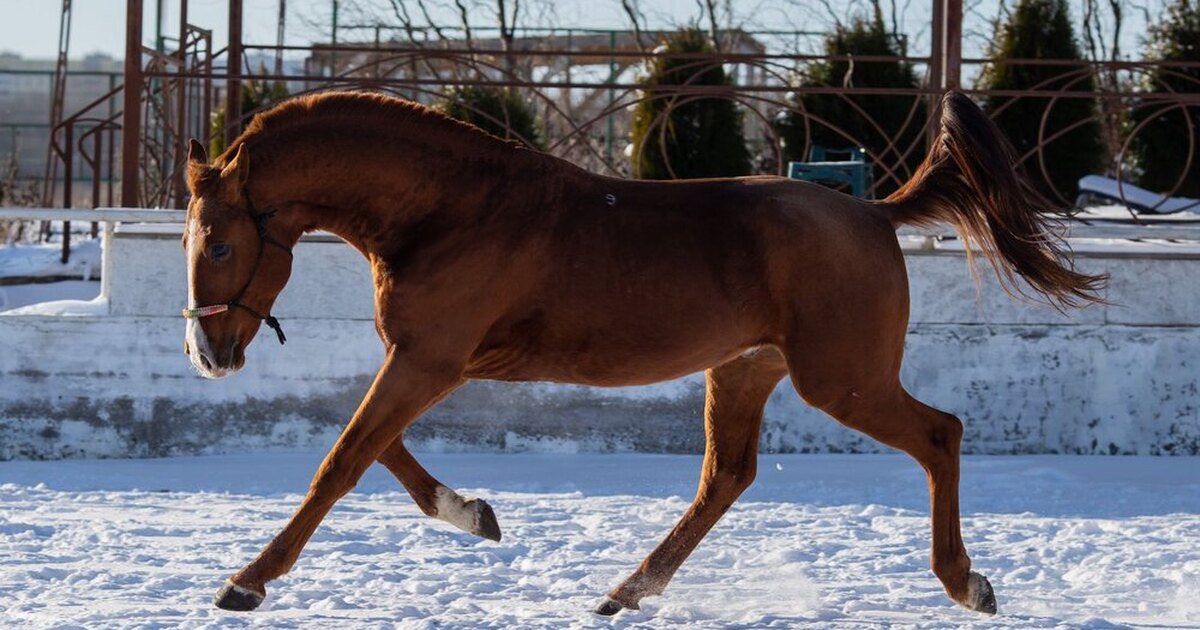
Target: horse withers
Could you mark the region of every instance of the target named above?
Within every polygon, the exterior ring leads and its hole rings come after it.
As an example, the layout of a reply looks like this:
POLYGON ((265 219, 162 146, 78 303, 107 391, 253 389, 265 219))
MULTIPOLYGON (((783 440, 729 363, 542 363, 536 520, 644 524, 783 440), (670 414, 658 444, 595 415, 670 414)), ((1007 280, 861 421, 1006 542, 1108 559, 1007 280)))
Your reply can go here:
POLYGON ((290 100, 257 117, 227 151, 210 163, 201 145, 191 142, 187 179, 192 195, 184 238, 190 288, 185 350, 199 373, 217 379, 243 367, 246 349, 264 322, 285 340, 271 307, 291 272, 291 250, 304 232, 320 229, 339 235, 370 260, 375 286, 377 331, 387 353, 373 384, 322 464, 296 514, 258 557, 231 577, 214 600, 222 608, 249 611, 264 601, 266 583, 288 572, 321 520, 375 460, 397 476, 422 511, 480 537, 501 539, 493 510, 481 499, 466 499, 432 477, 405 448, 403 432, 418 416, 470 379, 535 380, 603 386, 643 385, 705 370, 707 386, 704 420, 707 443, 696 499, 675 527, 632 574, 609 593, 596 612, 612 614, 660 592, 703 537, 753 480, 764 404, 780 379, 788 376, 801 398, 846 425, 913 456, 928 474, 932 517, 932 568, 952 600, 971 610, 994 614, 997 605, 990 583, 972 569, 960 535, 958 499, 960 420, 910 397, 899 381, 909 305, 906 269, 894 230, 901 224, 951 222, 968 245, 981 249, 1011 293, 1028 287, 1058 308, 1096 302, 1105 278, 1074 272, 1042 212, 1052 207, 1014 174, 1013 152, 994 126, 966 96, 950 92, 942 102, 940 133, 913 179, 884 201, 868 202, 810 184, 770 176, 649 183, 596 176, 562 160, 498 139, 411 102, 373 94, 329 93, 290 100))

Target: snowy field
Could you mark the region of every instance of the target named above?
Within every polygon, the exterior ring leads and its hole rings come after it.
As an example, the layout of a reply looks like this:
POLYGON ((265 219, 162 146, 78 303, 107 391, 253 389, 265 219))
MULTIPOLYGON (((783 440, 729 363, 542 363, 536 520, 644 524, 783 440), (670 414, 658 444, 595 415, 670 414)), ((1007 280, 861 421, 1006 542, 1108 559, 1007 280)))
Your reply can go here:
POLYGON ((928 569, 928 505, 923 474, 901 455, 763 455, 757 482, 692 556, 664 596, 643 601, 643 610, 603 619, 588 612, 600 596, 630 572, 682 513, 695 487, 699 457, 638 455, 422 455, 423 462, 444 481, 490 500, 504 530, 503 543, 480 541, 420 514, 394 480, 376 466, 325 520, 292 573, 271 584, 263 608, 253 613, 224 613, 208 603, 215 589, 264 545, 296 507, 320 454, 275 454, 145 460, 0 463, 0 626, 7 628, 980 628, 1200 628, 1200 462, 1197 458, 1083 457, 972 457, 965 460, 963 479, 964 536, 976 566, 996 586, 1001 614, 991 620, 953 607, 928 569))

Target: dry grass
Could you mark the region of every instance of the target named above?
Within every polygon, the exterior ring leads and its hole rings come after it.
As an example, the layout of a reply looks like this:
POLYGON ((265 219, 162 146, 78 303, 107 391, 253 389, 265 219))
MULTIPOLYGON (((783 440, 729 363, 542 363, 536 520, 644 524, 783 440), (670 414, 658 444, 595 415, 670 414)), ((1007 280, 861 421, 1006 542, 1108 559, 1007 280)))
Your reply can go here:
MULTIPOLYGON (((18 169, 15 161, 10 158, 0 162, 0 207, 28 207, 36 205, 39 197, 36 184, 31 181, 21 181, 18 177, 18 169)), ((13 221, 15 222, 0 222, 0 244, 8 243, 12 239, 17 239, 27 232, 25 228, 27 222, 13 221)))

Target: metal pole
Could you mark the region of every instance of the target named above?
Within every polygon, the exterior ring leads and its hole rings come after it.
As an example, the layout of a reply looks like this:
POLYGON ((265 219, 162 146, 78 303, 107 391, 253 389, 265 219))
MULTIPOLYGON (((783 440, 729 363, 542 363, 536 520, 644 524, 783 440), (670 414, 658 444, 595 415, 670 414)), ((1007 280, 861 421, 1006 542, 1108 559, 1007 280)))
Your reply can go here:
POLYGON ((331 43, 333 48, 330 51, 330 76, 336 76, 337 72, 336 54, 338 23, 339 4, 338 0, 332 0, 332 11, 331 20, 332 24, 331 31, 331 43))
POLYGON ((187 83, 184 77, 189 70, 187 66, 187 34, 188 0, 181 0, 181 4, 179 27, 179 46, 178 55, 179 59, 177 85, 177 107, 174 139, 175 143, 172 169, 173 173, 174 202, 175 208, 182 208, 185 191, 184 178, 185 162, 185 138, 188 134, 187 129, 187 83))
MULTIPOLYGON (((66 156, 64 162, 64 191, 63 208, 73 208, 72 190, 73 184, 74 149, 74 121, 67 123, 64 129, 66 156)), ((67 265, 70 255, 70 231, 71 225, 70 221, 63 221, 63 228, 61 262, 67 265)))
MULTIPOLYGON (((941 94, 944 90, 943 80, 944 72, 944 66, 945 0, 933 0, 931 30, 931 46, 928 78, 928 86, 936 92, 930 95, 927 109, 930 121, 934 122, 940 120, 940 110, 941 94)), ((937 124, 929 124, 926 129, 926 138, 927 146, 931 148, 940 130, 937 124)))
POLYGON ((156 0, 155 48, 159 53, 164 52, 165 48, 165 43, 163 37, 163 19, 164 15, 163 6, 163 0, 156 0))
POLYGON ((231 146, 239 134, 241 126, 241 80, 237 76, 241 74, 242 40, 242 0, 229 0, 229 37, 227 69, 228 80, 226 93, 225 142, 226 147, 231 146))
POLYGON ((610 51, 609 70, 608 111, 606 137, 606 159, 611 169, 614 157, 614 144, 615 124, 612 112, 612 107, 615 101, 615 88, 611 87, 616 80, 617 68, 615 57, 610 54, 616 50, 617 42, 616 31, 609 31, 609 37, 610 51))
MULTIPOLYGON (((92 208, 94 209, 101 206, 101 190, 102 168, 103 163, 101 158, 102 148, 102 139, 103 131, 98 129, 93 129, 93 160, 91 164, 92 170, 92 208)), ((98 235, 98 222, 94 221, 91 224, 91 236, 94 240, 98 235)))
POLYGON ((279 75, 283 75, 283 47, 285 43, 286 0, 278 0, 277 46, 274 74, 279 75))
POLYGON ((143 0, 127 0, 127 21, 124 78, 122 140, 122 206, 135 208, 138 204, 139 172, 139 140, 141 128, 140 98, 142 83, 141 46, 143 7, 143 0))
POLYGON ((945 12, 944 51, 945 64, 943 72, 943 81, 946 90, 960 88, 961 80, 961 58, 963 7, 962 0, 946 0, 945 12))

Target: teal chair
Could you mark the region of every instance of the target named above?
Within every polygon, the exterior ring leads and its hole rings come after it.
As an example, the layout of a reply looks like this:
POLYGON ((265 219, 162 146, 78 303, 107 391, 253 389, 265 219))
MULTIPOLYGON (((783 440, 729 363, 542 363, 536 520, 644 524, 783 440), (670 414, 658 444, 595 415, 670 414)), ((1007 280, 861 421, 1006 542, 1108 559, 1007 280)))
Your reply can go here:
POLYGON ((794 179, 814 182, 847 184, 855 197, 867 197, 873 184, 873 170, 864 150, 860 148, 854 148, 839 150, 813 145, 810 150, 810 162, 789 162, 788 177, 794 179), (847 154, 847 160, 833 161, 828 159, 830 153, 840 153, 847 154))

